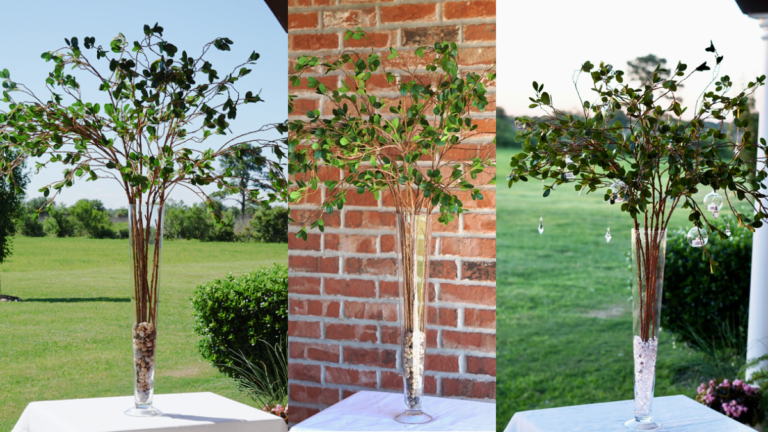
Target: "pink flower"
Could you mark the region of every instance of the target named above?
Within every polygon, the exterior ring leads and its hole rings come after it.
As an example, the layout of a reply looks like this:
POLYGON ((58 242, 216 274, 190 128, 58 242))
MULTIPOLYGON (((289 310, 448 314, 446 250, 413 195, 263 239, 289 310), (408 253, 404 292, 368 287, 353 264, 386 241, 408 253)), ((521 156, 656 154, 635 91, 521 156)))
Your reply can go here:
POLYGON ((730 387, 730 383, 726 378, 720 385, 720 387, 726 388, 730 387))
POLYGON ((278 416, 284 411, 284 409, 281 404, 277 404, 273 410, 278 416))
POLYGON ((270 410, 269 411, 269 406, 267 405, 265 405, 262 410, 265 412, 269 412, 270 410))
POLYGON ((733 384, 735 387, 739 387, 742 386, 743 382, 743 381, 739 379, 735 379, 737 380, 734 380, 733 384))
POLYGON ((738 418, 743 413, 747 412, 748 408, 744 406, 740 405, 734 400, 729 403, 723 403, 722 406, 723 410, 726 415, 733 418, 738 418))

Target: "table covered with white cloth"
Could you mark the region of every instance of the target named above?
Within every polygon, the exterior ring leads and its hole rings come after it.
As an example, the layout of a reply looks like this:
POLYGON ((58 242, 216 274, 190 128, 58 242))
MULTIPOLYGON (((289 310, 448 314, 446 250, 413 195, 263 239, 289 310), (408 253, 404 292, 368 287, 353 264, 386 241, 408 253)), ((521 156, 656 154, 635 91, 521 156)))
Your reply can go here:
POLYGON ((326 409, 291 428, 291 432, 328 431, 495 431, 495 403, 424 396, 423 411, 434 418, 431 422, 418 425, 407 425, 396 422, 393 418, 405 410, 404 397, 402 393, 391 393, 367 391, 361 391, 326 409))
MULTIPOLYGON (((518 412, 514 415, 504 432, 621 432, 628 430, 622 425, 634 416, 634 401, 622 401, 518 412)), ((660 432, 754 432, 752 429, 705 406, 685 396, 680 395, 653 398, 652 418, 661 424, 660 432)))
POLYGON ((166 394, 154 396, 154 407, 163 412, 162 416, 152 417, 129 417, 123 412, 134 406, 134 396, 34 402, 27 406, 12 432, 120 432, 127 431, 162 432, 287 432, 287 426, 284 420, 274 415, 215 394, 205 393, 166 394))

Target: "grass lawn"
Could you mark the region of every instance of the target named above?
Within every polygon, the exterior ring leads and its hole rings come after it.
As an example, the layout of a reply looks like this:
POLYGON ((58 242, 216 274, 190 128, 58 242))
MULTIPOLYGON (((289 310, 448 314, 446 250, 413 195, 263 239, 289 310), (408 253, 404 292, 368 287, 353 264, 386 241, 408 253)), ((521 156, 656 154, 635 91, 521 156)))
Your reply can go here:
MULTIPOLYGON (((0 304, 0 431, 11 430, 28 403, 32 401, 133 395, 130 328, 133 322, 130 298, 131 290, 128 240, 98 240, 82 238, 37 238, 15 237, 13 256, 0 267, 1 293, 24 298, 24 302, 0 304)), ((223 375, 202 360, 195 347, 196 337, 192 330, 193 316, 189 298, 195 285, 231 274, 239 275, 276 262, 287 263, 287 244, 223 243, 203 243, 195 241, 168 241, 164 244, 158 327, 158 345, 156 375, 156 391, 160 394, 167 393, 211 391, 244 403, 249 403, 223 375)))
MULTIPOLYGON (((497 250, 498 254, 497 295, 497 371, 497 430, 502 431, 516 411, 633 399, 633 369, 631 295, 627 255, 630 248, 631 217, 604 202, 602 193, 579 196, 572 185, 559 186, 548 198, 542 198, 542 182, 534 180, 507 188, 506 180, 512 151, 499 149, 497 250), (604 238, 610 217, 612 240, 607 244, 604 238), (543 213, 545 232, 541 236, 536 228, 543 213)), ((674 349, 671 336, 661 331, 655 395, 695 394, 695 386, 678 385, 673 368, 687 363, 692 354, 678 346, 674 349)), ((689 227, 687 209, 678 209, 669 226, 671 231, 681 227, 689 227)), ((630 419, 634 413, 628 411, 625 416, 630 419)))

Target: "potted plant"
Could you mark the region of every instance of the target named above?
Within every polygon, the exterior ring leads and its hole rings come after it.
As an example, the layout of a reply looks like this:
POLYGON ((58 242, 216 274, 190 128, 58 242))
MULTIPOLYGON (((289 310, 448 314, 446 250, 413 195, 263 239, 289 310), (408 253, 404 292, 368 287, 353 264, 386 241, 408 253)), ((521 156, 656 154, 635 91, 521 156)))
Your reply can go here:
MULTIPOLYGON (((324 98, 326 106, 332 106, 332 114, 326 115, 317 110, 307 112, 306 118, 289 122, 289 173, 293 178, 289 200, 294 203, 324 188, 324 199, 312 218, 301 222, 303 226, 296 236, 307 240, 307 227, 324 230, 323 216, 343 208, 349 193, 370 193, 377 199, 384 195, 393 202, 396 219, 398 277, 400 281, 400 304, 401 350, 406 408, 396 419, 404 423, 423 423, 432 419, 422 409, 426 344, 426 310, 431 240, 431 216, 434 212, 439 223, 447 224, 464 211, 462 199, 483 200, 482 191, 476 187, 478 175, 495 166, 495 145, 480 146, 466 142, 479 134, 473 120, 473 110, 482 111, 488 105, 486 85, 495 81, 495 65, 480 72, 460 71, 458 49, 455 43, 441 42, 431 47, 424 46, 402 54, 391 47, 384 60, 373 47, 367 52, 346 51, 330 59, 307 56, 298 59, 290 81, 293 86, 301 86, 303 75, 317 69, 339 78, 342 85, 337 89, 329 88, 312 76, 306 78, 308 85, 324 98), (393 99, 385 97, 370 81, 378 77, 386 81, 386 92, 401 95, 393 99), (470 159, 454 157, 461 149, 473 155, 470 159), (341 174, 333 178, 322 175, 329 168, 341 174)), ((345 39, 371 40, 359 29, 345 32, 345 39)))
MULTIPOLYGON (((632 242, 635 385, 635 417, 624 425, 631 429, 649 430, 661 427, 651 417, 662 293, 667 226, 674 211, 681 207, 690 211, 689 220, 695 225, 688 235, 689 245, 706 248, 707 230, 727 239, 729 232, 712 225, 710 217, 717 217, 725 201, 742 226, 752 231, 762 225, 767 212, 764 199, 766 172, 763 165, 766 140, 759 141, 746 130, 749 120, 740 118, 740 114, 748 109, 748 99, 765 81, 765 76, 759 77, 743 91, 731 96, 727 94, 734 85, 728 76, 717 77, 722 58, 711 44, 706 50, 716 56, 712 81, 687 118, 676 94, 681 83, 694 73, 710 70, 706 62, 686 74, 687 65, 678 63, 669 78, 662 78, 659 66, 647 82, 637 86, 624 82, 624 73, 605 63, 596 66, 589 62, 583 64, 579 73, 589 74, 595 94, 595 102, 584 101, 578 116, 557 110, 543 84, 533 83, 535 97, 531 98, 531 108, 542 108, 542 116, 517 118, 520 128, 518 139, 523 142, 523 151, 512 157, 509 185, 532 178, 544 181, 543 197, 549 196, 557 186, 573 185, 577 191, 590 193, 602 191, 604 200, 617 205, 633 219, 632 242), (736 141, 721 130, 729 116, 741 133, 736 141), (759 170, 754 172, 754 160, 746 160, 738 155, 754 153, 758 148, 761 152, 759 170), (704 209, 693 197, 703 187, 714 190, 704 200, 704 209), (741 213, 734 205, 738 201, 746 202, 755 215, 741 213)), ((712 272, 718 264, 710 257, 712 272)))
POLYGON ((203 47, 200 57, 190 56, 162 37, 163 27, 144 25, 142 39, 131 43, 121 34, 111 40, 106 48, 98 45, 93 37, 65 39, 66 47, 41 54, 44 61, 54 63, 46 82, 49 99, 40 98, 27 87, 13 80, 7 68, 1 71, 3 98, 9 109, 0 113, 0 174, 19 187, 14 170, 28 159, 35 158, 37 170, 58 163, 64 164, 63 178, 40 189, 50 204, 61 190, 81 180, 90 181, 107 178, 119 183, 127 197, 136 321, 133 326, 133 352, 135 376, 135 407, 125 413, 136 416, 151 416, 160 414, 152 405, 153 395, 164 206, 172 191, 178 187, 189 189, 205 200, 212 212, 216 208, 205 187, 214 185, 230 194, 247 193, 250 198, 263 204, 285 198, 285 182, 278 162, 284 155, 284 141, 260 139, 258 133, 277 128, 284 132, 284 125, 267 125, 239 136, 227 136, 241 106, 263 101, 251 91, 242 93, 235 83, 250 72, 260 55, 254 52, 230 73, 219 73, 205 57, 210 48, 229 52, 232 41, 227 38, 217 38, 203 47), (230 168, 217 173, 215 160, 222 157, 246 159, 252 151, 271 150, 277 160, 259 156, 260 163, 269 170, 270 193, 263 199, 256 188, 244 191, 242 184, 230 168), (74 75, 68 74, 73 68, 84 74, 89 83, 95 81, 101 94, 90 102, 86 98, 87 91, 74 75), (201 150, 202 143, 216 140, 215 148, 201 150), (95 59, 86 57, 86 51, 95 51, 95 59))

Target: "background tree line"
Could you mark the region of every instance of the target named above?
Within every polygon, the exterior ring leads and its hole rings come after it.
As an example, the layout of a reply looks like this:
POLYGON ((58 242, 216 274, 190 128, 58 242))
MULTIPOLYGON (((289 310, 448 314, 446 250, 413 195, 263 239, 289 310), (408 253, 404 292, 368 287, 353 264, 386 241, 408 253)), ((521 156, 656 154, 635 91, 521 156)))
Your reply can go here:
MULTIPOLYGON (((244 215, 239 207, 228 207, 219 201, 217 210, 222 216, 222 221, 218 224, 203 203, 188 205, 183 202, 170 201, 166 206, 164 238, 207 241, 244 242, 287 242, 288 211, 287 207, 274 207, 267 210, 247 205, 244 215)), ((25 236, 36 237, 50 236, 57 237, 69 237, 86 236, 99 239, 112 238, 128 238, 127 208, 107 209, 100 200, 83 199, 70 206, 55 203, 48 209, 38 213, 38 209, 45 203, 45 198, 39 197, 27 201, 22 204, 18 216, 17 233, 25 236)))

